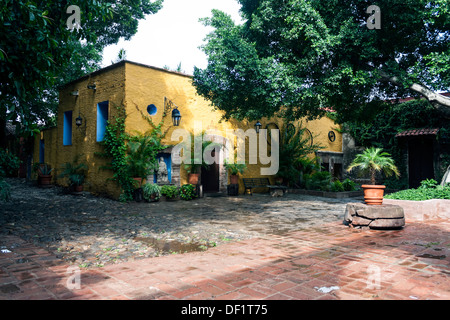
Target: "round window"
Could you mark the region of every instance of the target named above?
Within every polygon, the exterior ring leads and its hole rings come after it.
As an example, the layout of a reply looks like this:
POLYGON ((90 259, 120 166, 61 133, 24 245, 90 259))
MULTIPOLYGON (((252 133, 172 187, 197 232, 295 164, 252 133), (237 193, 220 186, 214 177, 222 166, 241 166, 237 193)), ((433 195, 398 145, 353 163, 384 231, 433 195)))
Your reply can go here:
POLYGON ((156 115, 157 111, 157 107, 153 104, 152 104, 147 107, 147 111, 151 116, 156 115))

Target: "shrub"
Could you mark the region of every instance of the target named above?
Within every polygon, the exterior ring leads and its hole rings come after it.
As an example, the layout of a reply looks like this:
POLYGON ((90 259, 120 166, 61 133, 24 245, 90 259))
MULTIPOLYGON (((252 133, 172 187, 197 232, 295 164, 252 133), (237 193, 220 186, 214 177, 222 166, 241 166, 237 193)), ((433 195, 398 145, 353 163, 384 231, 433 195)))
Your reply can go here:
POLYGON ((343 184, 338 180, 334 181, 331 185, 331 191, 336 192, 341 192, 345 191, 343 184))
POLYGON ((0 176, 0 201, 8 201, 11 199, 10 190, 10 185, 6 182, 2 176, 0 176))
POLYGON ((19 158, 11 153, 4 149, 0 149, 0 176, 10 175, 14 175, 18 169, 20 165, 21 162, 19 158))
POLYGON ((186 184, 180 187, 180 198, 184 200, 191 200, 195 198, 196 196, 195 190, 195 186, 191 184, 186 184))
POLYGON ((444 186, 438 185, 436 181, 432 179, 428 180, 428 179, 421 182, 421 186, 416 189, 410 189, 398 191, 398 192, 386 195, 385 198, 389 199, 406 200, 420 201, 434 199, 450 199, 450 183, 444 186))
POLYGON ((332 178, 329 172, 327 171, 318 171, 310 175, 306 175, 304 176, 306 189, 310 190, 314 190, 329 191, 331 187, 331 178, 332 178))
POLYGON ((345 179, 342 183, 342 185, 345 191, 352 191, 356 190, 356 184, 354 182, 347 178, 348 179, 345 179))
POLYGON ((179 188, 173 185, 163 185, 161 188, 161 194, 165 196, 167 198, 172 199, 176 198, 179 194, 179 188))
POLYGON ((438 183, 436 180, 432 179, 428 179, 421 181, 421 185, 420 188, 425 189, 432 189, 437 187, 438 183))

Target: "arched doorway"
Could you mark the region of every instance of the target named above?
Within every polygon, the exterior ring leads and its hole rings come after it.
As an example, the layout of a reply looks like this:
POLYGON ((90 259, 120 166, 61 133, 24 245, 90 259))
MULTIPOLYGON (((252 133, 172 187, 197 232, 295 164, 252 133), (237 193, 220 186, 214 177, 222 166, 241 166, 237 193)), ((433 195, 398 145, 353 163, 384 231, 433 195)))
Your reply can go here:
POLYGON ((214 158, 214 162, 206 167, 202 167, 201 172, 201 183, 203 186, 203 193, 218 193, 220 190, 220 168, 219 163, 220 155, 220 151, 212 150, 211 153, 211 157, 214 158))

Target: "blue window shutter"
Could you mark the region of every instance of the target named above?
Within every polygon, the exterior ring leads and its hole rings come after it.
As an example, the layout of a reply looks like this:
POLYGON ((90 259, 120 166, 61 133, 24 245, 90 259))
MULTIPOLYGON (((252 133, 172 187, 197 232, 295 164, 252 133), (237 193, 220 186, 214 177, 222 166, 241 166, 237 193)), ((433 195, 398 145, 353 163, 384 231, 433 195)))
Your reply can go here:
POLYGON ((98 103, 97 108, 97 133, 96 138, 97 136, 97 142, 103 141, 106 130, 108 118, 108 110, 109 105, 108 100, 104 102, 98 103))
POLYGON ((72 145, 72 111, 66 111, 65 113, 64 111, 64 116, 63 135, 63 145, 68 146, 68 145, 72 145))

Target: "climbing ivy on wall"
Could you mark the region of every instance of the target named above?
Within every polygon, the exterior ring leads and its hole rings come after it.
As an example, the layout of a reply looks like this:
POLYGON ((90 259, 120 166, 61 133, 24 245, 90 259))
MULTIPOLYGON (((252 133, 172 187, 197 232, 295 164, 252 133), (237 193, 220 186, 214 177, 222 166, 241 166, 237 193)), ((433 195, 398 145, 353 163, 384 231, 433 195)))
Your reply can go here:
POLYGON ((130 165, 135 155, 127 152, 131 143, 140 145, 142 155, 149 163, 148 167, 155 169, 157 164, 156 154, 165 148, 161 143, 162 140, 166 135, 170 127, 163 132, 163 127, 165 118, 165 114, 160 123, 156 124, 136 106, 136 107, 151 128, 143 134, 138 132, 134 135, 128 134, 125 129, 126 110, 122 103, 118 106, 115 106, 117 113, 108 123, 105 134, 104 139, 101 143, 104 149, 103 153, 96 153, 96 155, 106 158, 111 159, 109 164, 100 168, 105 169, 113 170, 113 180, 117 182, 122 190, 119 200, 125 202, 132 201, 136 185, 130 170, 130 165))
POLYGON ((127 147, 126 142, 128 139, 128 135, 125 131, 126 109, 121 103, 119 106, 115 106, 117 111, 117 115, 113 116, 113 121, 109 120, 106 129, 104 139, 101 143, 104 148, 104 152, 96 155, 111 159, 110 163, 106 166, 103 166, 102 169, 109 169, 113 171, 113 178, 120 186, 122 190, 119 200, 122 201, 129 201, 133 199, 134 186, 134 182, 128 171, 127 154, 127 147))

